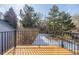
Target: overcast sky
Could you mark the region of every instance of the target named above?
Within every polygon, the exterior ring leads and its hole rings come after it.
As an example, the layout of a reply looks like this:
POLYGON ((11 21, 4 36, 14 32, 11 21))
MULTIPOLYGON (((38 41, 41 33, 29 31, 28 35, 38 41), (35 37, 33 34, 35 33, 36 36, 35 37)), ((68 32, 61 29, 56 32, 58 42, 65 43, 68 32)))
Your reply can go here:
MULTIPOLYGON (((65 4, 57 4, 57 6, 58 6, 60 11, 63 11, 68 12, 72 15, 79 14, 79 4, 71 4, 73 5, 69 4, 71 5, 65 4)), ((39 12, 43 14, 43 17, 46 17, 47 16, 49 11, 52 6, 52 4, 33 4, 31 5, 37 13, 38 12, 39 12)), ((4 12, 6 11, 11 7, 13 7, 14 10, 18 17, 19 17, 19 10, 23 8, 24 5, 22 4, 0 4, 0 12, 6 13, 4 12)))

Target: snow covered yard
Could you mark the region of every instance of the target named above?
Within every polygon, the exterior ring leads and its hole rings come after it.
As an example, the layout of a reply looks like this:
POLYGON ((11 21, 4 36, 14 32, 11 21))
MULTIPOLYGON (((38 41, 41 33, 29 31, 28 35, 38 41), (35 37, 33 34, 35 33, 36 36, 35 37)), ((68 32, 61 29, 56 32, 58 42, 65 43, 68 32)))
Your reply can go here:
POLYGON ((37 35, 36 40, 31 44, 34 45, 58 45, 59 47, 60 43, 57 43, 60 41, 55 40, 51 40, 45 37, 49 35, 47 34, 38 34, 38 37, 37 35))

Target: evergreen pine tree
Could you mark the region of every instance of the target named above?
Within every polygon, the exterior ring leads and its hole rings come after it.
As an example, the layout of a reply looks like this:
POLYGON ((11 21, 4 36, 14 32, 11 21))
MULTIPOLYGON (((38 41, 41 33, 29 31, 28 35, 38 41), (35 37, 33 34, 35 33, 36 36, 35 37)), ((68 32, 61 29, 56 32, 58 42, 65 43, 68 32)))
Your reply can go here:
POLYGON ((48 20, 48 25, 49 29, 48 27, 50 33, 55 32, 53 33, 57 32, 68 31, 74 28, 75 26, 72 22, 72 20, 70 14, 63 12, 65 11, 61 12, 60 12, 58 7, 55 5, 54 4, 51 10, 50 8, 50 10, 48 18, 49 22, 48 20))
POLYGON ((20 10, 20 15, 22 19, 21 22, 24 28, 25 27, 36 27, 36 23, 37 23, 40 17, 39 17, 38 13, 35 13, 33 8, 31 6, 25 5, 23 9, 20 10))

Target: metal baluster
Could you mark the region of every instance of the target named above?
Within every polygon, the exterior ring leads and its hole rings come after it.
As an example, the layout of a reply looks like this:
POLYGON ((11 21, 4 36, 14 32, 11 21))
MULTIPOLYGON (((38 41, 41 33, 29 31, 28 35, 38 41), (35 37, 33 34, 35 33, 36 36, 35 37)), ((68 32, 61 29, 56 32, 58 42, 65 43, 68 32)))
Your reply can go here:
POLYGON ((1 55, 3 55, 3 32, 1 32, 1 36, 2 34, 1 39, 2 43, 1 41, 2 45, 1 43, 2 46, 1 47, 1 55))
POLYGON ((75 41, 73 39, 73 49, 74 47, 73 51, 74 49, 74 55, 75 53, 75 41))
POLYGON ((5 50, 4 50, 6 53, 6 32, 4 32, 5 36, 4 40, 5 39, 4 41, 5 43, 4 42, 5 46, 4 44, 5 48, 4 46, 5 50))
POLYGON ((6 52, 7 50, 7 31, 6 33, 6 52))

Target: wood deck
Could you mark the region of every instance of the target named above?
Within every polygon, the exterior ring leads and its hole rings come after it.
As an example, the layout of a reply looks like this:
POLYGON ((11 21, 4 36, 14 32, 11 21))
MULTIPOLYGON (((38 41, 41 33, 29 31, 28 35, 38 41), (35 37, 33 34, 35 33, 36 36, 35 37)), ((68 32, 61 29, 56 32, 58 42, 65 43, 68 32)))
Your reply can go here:
POLYGON ((17 46, 15 50, 13 48, 9 50, 9 51, 4 54, 5 55, 72 55, 73 53, 72 52, 67 50, 67 49, 62 48, 58 46, 17 46))

